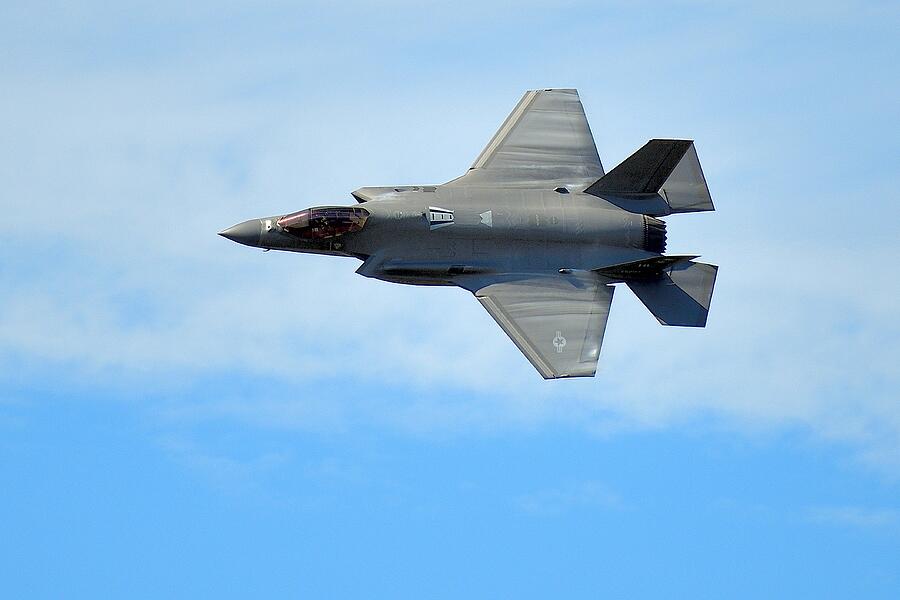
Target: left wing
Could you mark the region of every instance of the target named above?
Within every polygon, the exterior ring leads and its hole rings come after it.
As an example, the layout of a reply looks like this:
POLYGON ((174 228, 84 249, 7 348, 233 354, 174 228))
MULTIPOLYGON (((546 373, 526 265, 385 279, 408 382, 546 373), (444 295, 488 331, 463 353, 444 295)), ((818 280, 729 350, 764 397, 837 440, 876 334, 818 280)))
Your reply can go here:
POLYGON ((507 118, 465 175, 450 182, 449 185, 495 185, 499 184, 525 186, 531 184, 542 185, 549 182, 577 185, 589 185, 605 174, 577 91, 573 89, 546 89, 527 92, 507 118))
POLYGON ((545 379, 594 375, 605 330, 614 289, 593 272, 539 275, 531 274, 502 276, 494 280, 473 279, 460 285, 474 292, 476 297, 532 364, 545 379))

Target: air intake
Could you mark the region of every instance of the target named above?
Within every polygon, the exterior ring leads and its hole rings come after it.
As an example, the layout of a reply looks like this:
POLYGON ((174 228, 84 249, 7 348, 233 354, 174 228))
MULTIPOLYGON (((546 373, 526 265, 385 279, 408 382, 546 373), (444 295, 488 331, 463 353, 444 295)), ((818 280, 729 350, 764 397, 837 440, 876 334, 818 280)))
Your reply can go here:
POLYGON ((665 253, 666 247, 667 235, 665 222, 650 216, 643 215, 644 239, 644 249, 651 252, 661 254, 665 253))

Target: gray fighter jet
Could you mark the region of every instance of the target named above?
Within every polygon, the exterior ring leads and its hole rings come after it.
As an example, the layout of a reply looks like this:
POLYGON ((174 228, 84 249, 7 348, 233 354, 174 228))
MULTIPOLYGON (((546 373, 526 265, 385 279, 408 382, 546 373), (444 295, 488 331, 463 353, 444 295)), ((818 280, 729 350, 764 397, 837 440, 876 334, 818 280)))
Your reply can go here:
POLYGON ((363 187, 351 193, 358 205, 316 207, 289 214, 246 221, 219 233, 234 242, 266 249, 355 257, 363 262, 356 272, 364 276, 403 284, 460 286, 473 294, 544 378, 594 376, 616 283, 625 283, 663 325, 705 327, 718 267, 693 261, 696 256, 666 256, 666 223, 659 218, 672 214, 715 210, 692 140, 653 139, 612 170, 605 174, 576 89, 546 89, 527 92, 465 175, 442 185, 363 187))

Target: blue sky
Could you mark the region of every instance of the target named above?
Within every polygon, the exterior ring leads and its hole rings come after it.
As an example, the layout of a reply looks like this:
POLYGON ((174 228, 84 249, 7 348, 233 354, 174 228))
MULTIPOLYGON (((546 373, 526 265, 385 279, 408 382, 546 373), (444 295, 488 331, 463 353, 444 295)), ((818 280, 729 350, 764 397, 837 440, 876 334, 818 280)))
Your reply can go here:
POLYGON ((759 597, 895 597, 900 581, 900 289, 891 267, 898 261, 899 10, 889 2, 763 3, 460 2, 450 7, 398 1, 383 3, 120 3, 34 3, 5 7, 0 26, 0 207, 0 560, 4 597, 182 596, 571 597, 624 596, 759 597), (350 200, 349 191, 365 185, 446 182, 466 169, 525 89, 578 87, 605 166, 612 167, 651 137, 694 138, 718 211, 668 219, 672 253, 698 253, 721 267, 708 328, 699 331, 661 327, 625 289, 617 293, 596 379, 545 383, 466 291, 391 286, 354 275, 355 261, 252 251, 214 235, 241 219, 350 200), (454 320, 447 331, 426 327, 435 311, 454 320))

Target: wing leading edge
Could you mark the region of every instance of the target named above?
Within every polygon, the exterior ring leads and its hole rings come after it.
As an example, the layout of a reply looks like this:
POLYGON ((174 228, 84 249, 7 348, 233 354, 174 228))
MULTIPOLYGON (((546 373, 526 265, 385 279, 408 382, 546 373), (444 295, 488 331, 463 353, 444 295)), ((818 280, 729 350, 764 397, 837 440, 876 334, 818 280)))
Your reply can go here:
POLYGON ((546 89, 527 92, 507 118, 465 175, 450 182, 449 185, 523 185, 553 182, 576 185, 589 185, 605 174, 577 91, 573 89, 546 89))
POLYGON ((586 376, 594 376, 614 291, 613 286, 605 285, 595 273, 572 273, 555 275, 509 275, 495 281, 473 281, 474 285, 466 285, 505 332, 545 379, 586 376))

